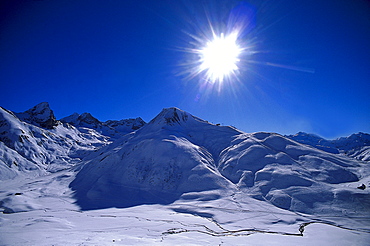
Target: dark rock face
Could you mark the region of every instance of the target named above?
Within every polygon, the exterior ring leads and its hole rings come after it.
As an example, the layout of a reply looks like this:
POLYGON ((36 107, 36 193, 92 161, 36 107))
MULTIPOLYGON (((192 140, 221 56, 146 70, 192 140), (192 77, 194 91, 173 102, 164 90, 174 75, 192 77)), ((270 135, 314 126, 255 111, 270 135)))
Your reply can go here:
POLYGON ((94 117, 89 113, 77 114, 79 113, 75 113, 59 120, 63 123, 67 123, 76 127, 81 128, 88 128, 93 129, 105 135, 113 138, 117 138, 121 137, 126 134, 136 130, 140 128, 146 124, 140 117, 135 119, 111 120, 104 122, 100 121, 94 117))
POLYGON ((79 121, 81 125, 85 124, 86 125, 92 126, 97 128, 98 127, 103 124, 100 121, 94 117, 89 113, 84 113, 78 117, 78 123, 79 121))
POLYGON ((117 130, 121 129, 122 128, 126 128, 134 130, 136 130, 142 127, 147 123, 144 121, 139 117, 134 119, 129 118, 131 119, 115 120, 109 120, 105 122, 106 125, 116 129, 117 130))
POLYGON ((55 117, 53 112, 50 108, 49 104, 47 102, 43 102, 26 111, 22 113, 16 113, 16 115, 19 119, 28 123, 36 125, 46 129, 52 129, 59 124, 55 117))

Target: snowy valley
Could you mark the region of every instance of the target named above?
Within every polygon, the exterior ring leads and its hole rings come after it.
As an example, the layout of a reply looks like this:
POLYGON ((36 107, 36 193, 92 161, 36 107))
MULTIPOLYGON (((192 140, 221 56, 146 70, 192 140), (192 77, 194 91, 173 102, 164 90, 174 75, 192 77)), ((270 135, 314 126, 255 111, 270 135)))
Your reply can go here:
POLYGON ((334 140, 326 140, 315 135, 304 133, 286 136, 268 132, 245 133, 233 127, 216 125, 176 108, 165 108, 147 124, 141 118, 101 122, 88 113, 76 114, 57 120, 48 103, 41 103, 22 113, 15 113, 0 107, 0 224, 0 245, 247 245, 368 245, 370 235, 370 134, 360 133, 334 140))

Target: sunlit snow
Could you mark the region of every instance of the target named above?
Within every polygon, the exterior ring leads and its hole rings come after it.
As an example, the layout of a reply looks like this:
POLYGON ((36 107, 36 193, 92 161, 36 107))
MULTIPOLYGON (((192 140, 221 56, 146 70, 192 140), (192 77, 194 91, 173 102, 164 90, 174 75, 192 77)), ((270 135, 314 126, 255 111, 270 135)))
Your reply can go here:
MULTIPOLYGON (((0 244, 9 245, 261 245, 367 245, 370 239, 370 195, 368 187, 370 182, 370 170, 368 162, 350 157, 343 153, 334 154, 296 142, 278 134, 262 132, 247 134, 232 127, 215 125, 176 108, 165 109, 146 125, 136 120, 111 122, 107 124, 118 131, 122 122, 125 132, 131 123, 131 132, 118 139, 103 135, 94 129, 105 125, 97 120, 80 128, 56 120, 53 129, 45 129, 34 125, 31 119, 36 119, 38 124, 52 116, 52 112, 44 116, 31 114, 27 117, 28 123, 20 120, 14 113, 0 108, 0 210, 0 244)), ((34 114, 49 111, 49 106, 45 104, 34 114)), ((367 139, 368 134, 362 134, 356 141, 363 139, 367 139)))

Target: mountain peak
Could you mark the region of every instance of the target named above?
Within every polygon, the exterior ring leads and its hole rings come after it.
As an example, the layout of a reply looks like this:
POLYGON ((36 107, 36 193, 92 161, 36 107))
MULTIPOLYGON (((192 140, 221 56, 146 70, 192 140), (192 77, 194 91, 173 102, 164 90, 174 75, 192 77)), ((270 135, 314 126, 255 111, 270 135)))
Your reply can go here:
POLYGON ((109 120, 104 123, 105 124, 116 129, 120 129, 123 132, 129 130, 127 129, 136 130, 140 128, 146 124, 146 122, 140 117, 136 117, 138 118, 133 118, 118 120, 109 120))
POLYGON ((48 102, 42 102, 33 107, 34 108, 41 109, 41 110, 45 108, 49 108, 50 110, 50 106, 48 102))
POLYGON ((56 119, 52 110, 51 110, 48 102, 43 102, 38 104, 32 108, 22 113, 16 113, 16 114, 18 118, 31 124, 34 124, 47 129, 51 129, 58 124, 57 120, 56 119))
POLYGON ((59 120, 64 123, 68 123, 72 125, 75 125, 77 121, 80 116, 80 114, 79 114, 75 112, 75 113, 72 114, 72 115, 65 117, 59 120))
POLYGON ((187 122, 187 121, 190 115, 192 117, 190 114, 175 107, 171 107, 169 108, 164 108, 154 119, 149 122, 150 124, 154 124, 155 123, 160 124, 162 123, 166 125, 172 125, 179 124, 187 122))
POLYGON ((69 124, 79 128, 88 128, 93 129, 104 135, 114 138, 118 138, 124 135, 140 128, 146 124, 141 118, 132 119, 114 120, 109 120, 105 122, 100 121, 89 113, 86 112, 81 114, 75 113, 69 116, 65 117, 60 120, 61 122, 69 124))
POLYGON ((84 112, 86 113, 82 113, 81 115, 77 113, 73 113, 72 115, 65 117, 61 119, 61 122, 66 123, 68 123, 72 125, 77 126, 91 127, 96 128, 103 125, 103 123, 101 122, 90 114, 91 113, 84 112))
POLYGON ((81 114, 78 119, 79 119, 80 122, 84 122, 88 124, 97 126, 102 124, 102 122, 101 122, 90 114, 85 112, 86 113, 81 114))

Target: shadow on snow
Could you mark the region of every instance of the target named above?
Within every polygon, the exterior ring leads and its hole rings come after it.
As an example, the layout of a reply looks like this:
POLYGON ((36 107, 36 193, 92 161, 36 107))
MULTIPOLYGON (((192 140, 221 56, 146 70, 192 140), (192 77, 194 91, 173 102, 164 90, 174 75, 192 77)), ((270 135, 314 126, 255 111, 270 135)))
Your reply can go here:
POLYGON ((96 187, 85 187, 81 185, 75 180, 70 185, 70 186, 74 192, 75 203, 83 210, 89 210, 109 208, 113 207, 120 208, 125 208, 142 205, 156 204, 165 205, 170 204, 179 199, 182 194, 178 193, 170 193, 139 188, 125 186, 112 184, 105 185, 103 189, 101 187, 94 189, 96 187))

